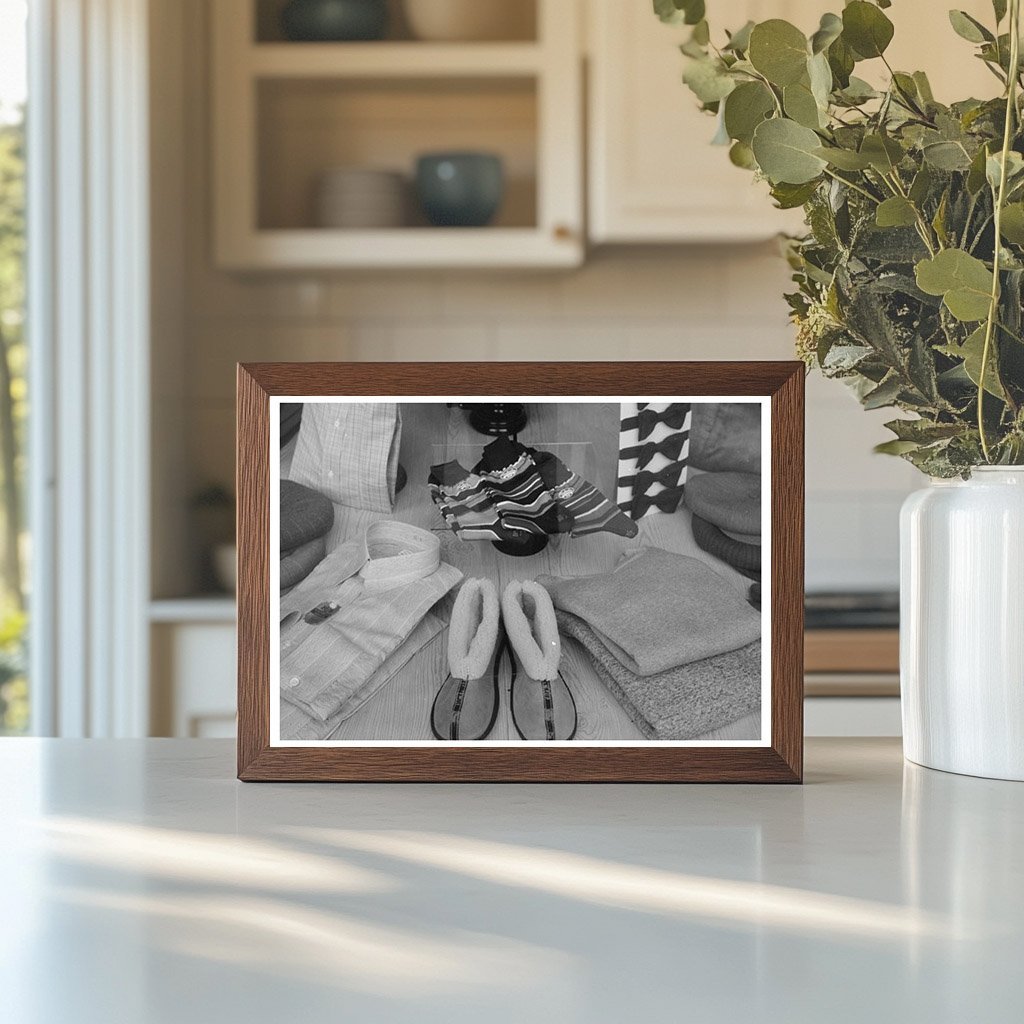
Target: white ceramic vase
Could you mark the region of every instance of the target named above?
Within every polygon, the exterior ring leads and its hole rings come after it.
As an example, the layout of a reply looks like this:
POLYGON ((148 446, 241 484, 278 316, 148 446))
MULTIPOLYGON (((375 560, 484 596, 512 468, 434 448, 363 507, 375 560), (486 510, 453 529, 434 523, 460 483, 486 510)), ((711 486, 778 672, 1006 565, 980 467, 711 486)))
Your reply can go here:
POLYGON ((900 650, 904 753, 909 760, 924 766, 962 774, 1024 781, 1024 467, 983 467, 975 470, 970 480, 938 481, 908 497, 901 512, 901 611, 900 650))

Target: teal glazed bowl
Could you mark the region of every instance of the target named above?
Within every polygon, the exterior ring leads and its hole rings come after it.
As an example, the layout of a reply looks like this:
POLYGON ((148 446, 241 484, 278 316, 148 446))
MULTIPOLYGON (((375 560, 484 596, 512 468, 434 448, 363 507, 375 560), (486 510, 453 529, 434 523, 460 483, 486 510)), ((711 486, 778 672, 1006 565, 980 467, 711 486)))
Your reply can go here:
POLYGON ((281 25, 286 38, 293 41, 324 42, 347 41, 368 41, 381 39, 386 32, 388 20, 387 0, 290 0, 281 13, 281 25))
POLYGON ((479 152, 448 152, 426 154, 418 158, 416 172, 416 190, 425 215, 432 225, 446 227, 482 227, 490 223, 498 212, 504 196, 505 187, 503 163, 500 157, 494 154, 479 152))

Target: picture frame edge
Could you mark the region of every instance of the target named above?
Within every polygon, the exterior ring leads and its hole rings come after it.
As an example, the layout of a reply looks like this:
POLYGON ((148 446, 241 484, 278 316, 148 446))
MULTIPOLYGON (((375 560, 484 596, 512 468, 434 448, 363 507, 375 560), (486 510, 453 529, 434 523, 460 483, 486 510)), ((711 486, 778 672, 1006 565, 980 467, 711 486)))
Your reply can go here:
POLYGON ((804 400, 805 365, 797 360, 761 361, 538 363, 530 362, 294 363, 237 363, 236 523, 238 540, 237 777, 242 782, 467 782, 800 784, 803 780, 803 748, 804 400), (769 746, 660 748, 620 747, 539 750, 391 747, 274 747, 270 746, 269 499, 269 398, 294 395, 335 394, 445 394, 431 389, 425 378, 440 380, 457 369, 467 386, 494 381, 495 394, 552 395, 550 385, 506 391, 509 376, 525 375, 535 381, 559 380, 563 395, 598 395, 650 390, 633 384, 638 375, 676 375, 680 370, 712 382, 738 376, 722 394, 769 397, 772 414, 772 732, 769 746), (552 778, 543 771, 510 771, 500 755, 490 769, 484 756, 505 752, 535 760, 564 752, 577 760, 585 752, 612 753, 637 750, 652 764, 664 762, 663 768, 624 775, 571 771, 552 778), (393 753, 425 752, 430 758, 412 757, 443 771, 450 754, 477 764, 478 769, 451 771, 445 776, 400 767, 374 771, 374 763, 393 753), (708 750, 738 765, 733 771, 710 773, 701 765, 708 750), (353 750, 358 750, 364 762, 359 771, 351 768, 353 750), (790 458, 776 447, 776 439, 788 439, 790 458), (336 390, 342 374, 353 391, 336 390), (791 560, 790 571, 782 576, 783 557, 791 560), (321 767, 304 766, 312 754, 321 767), (568 367, 578 374, 565 386, 568 367))

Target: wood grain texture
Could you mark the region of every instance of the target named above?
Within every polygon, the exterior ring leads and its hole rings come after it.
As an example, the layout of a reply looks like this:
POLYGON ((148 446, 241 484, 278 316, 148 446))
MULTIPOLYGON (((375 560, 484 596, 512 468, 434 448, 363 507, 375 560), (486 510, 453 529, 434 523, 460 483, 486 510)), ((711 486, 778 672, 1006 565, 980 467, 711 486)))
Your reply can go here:
POLYGON ((895 674, 899 672, 899 631, 895 629, 809 629, 805 635, 805 672, 840 673, 888 673, 895 674))
POLYGON ((799 782, 802 776, 803 460, 803 366, 795 362, 647 363, 364 363, 248 364, 238 367, 239 700, 238 774, 245 781, 364 781, 799 782), (771 396, 772 414, 772 746, 758 748, 702 747, 436 747, 282 748, 269 746, 269 396, 446 396, 454 389, 461 394, 483 397, 668 395, 771 396))

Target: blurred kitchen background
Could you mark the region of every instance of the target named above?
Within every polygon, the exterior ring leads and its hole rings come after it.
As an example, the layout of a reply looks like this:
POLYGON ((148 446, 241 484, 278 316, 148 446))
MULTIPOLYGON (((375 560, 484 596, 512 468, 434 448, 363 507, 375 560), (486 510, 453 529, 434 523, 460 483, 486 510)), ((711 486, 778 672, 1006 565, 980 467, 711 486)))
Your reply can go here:
MULTIPOLYGON (((146 169, 141 191, 115 180, 104 211, 116 220, 122 200, 146 211, 143 260, 150 302, 140 330, 145 351, 96 395, 122 439, 143 423, 150 437, 123 483, 149 520, 141 540, 128 515, 122 529, 152 557, 105 580, 124 594, 124 615, 108 615, 106 644, 131 643, 132 624, 153 671, 126 715, 95 712, 101 691, 117 706, 117 687, 130 686, 130 662, 110 654, 112 692, 94 672, 87 700, 40 696, 36 731, 226 735, 234 730, 234 604, 227 595, 233 510, 235 362, 268 360, 514 360, 789 359, 795 350, 783 295, 789 279, 774 236, 800 230, 800 218, 776 211, 747 173, 732 166, 680 79, 683 29, 660 25, 646 0, 108 0, 102 40, 128 45, 143 32, 146 62, 116 65, 95 89, 115 100, 98 125, 146 169), (134 366, 151 382, 140 397, 120 377, 134 366), (149 91, 127 108, 133 74, 149 91), (121 113, 132 132, 117 134, 121 113)), ((899 731, 895 625, 898 507, 919 479, 905 462, 871 454, 889 413, 866 414, 842 387, 810 376, 807 397, 808 732, 888 735, 899 731)), ((992 91, 983 71, 960 59, 952 82, 943 55, 962 45, 930 0, 899 0, 889 12, 904 44, 931 55, 932 84, 940 98, 992 91)), ((826 0, 707 0, 713 33, 753 18, 785 17, 813 32, 826 0)), ((87 28, 90 0, 69 29, 54 3, 55 39, 77 38, 80 82, 101 57, 87 28)), ((28 106, 60 111, 67 63, 55 84, 29 68, 28 106)))

